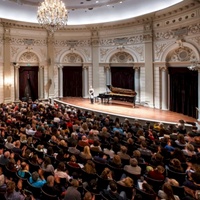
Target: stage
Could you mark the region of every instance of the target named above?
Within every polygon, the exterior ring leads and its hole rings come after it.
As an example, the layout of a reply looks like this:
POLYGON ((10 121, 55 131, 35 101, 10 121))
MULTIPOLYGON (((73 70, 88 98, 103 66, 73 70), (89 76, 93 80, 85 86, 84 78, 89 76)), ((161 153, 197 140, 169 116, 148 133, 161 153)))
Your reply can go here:
POLYGON ((179 113, 152 108, 151 108, 136 104, 136 107, 133 107, 133 104, 128 102, 116 101, 110 101, 110 103, 106 103, 96 102, 93 104, 91 104, 89 99, 74 97, 65 97, 67 98, 62 98, 58 101, 64 102, 72 106, 77 107, 81 109, 82 108, 85 110, 92 110, 96 111, 100 113, 106 113, 114 115, 119 115, 120 117, 131 118, 148 121, 157 121, 165 123, 177 123, 179 119, 182 119, 188 123, 193 123, 197 121, 196 119, 179 113))

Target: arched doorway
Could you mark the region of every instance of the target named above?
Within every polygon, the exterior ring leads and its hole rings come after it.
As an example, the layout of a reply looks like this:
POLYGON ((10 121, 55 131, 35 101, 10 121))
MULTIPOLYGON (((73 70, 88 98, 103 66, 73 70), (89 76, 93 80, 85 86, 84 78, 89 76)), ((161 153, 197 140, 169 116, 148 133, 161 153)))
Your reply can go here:
POLYGON ((17 92, 19 95, 19 99, 24 101, 28 101, 28 99, 34 100, 38 99, 38 89, 39 91, 38 84, 38 80, 39 73, 38 75, 39 69, 38 65, 39 61, 38 57, 35 53, 31 52, 25 52, 20 56, 19 61, 16 66, 18 68, 19 78, 17 88, 17 92))
POLYGON ((196 118, 197 116, 196 111, 196 107, 198 107, 198 73, 197 71, 193 71, 188 69, 188 64, 184 63, 188 61, 190 62, 195 59, 195 55, 192 49, 189 48, 185 46, 179 46, 181 47, 175 49, 170 52, 169 53, 166 60, 169 66, 168 68, 170 84, 169 85, 170 89, 169 98, 169 110, 180 113, 196 118), (175 63, 173 65, 173 67, 171 63, 175 63), (175 64, 177 61, 177 65, 175 64))
POLYGON ((83 80, 82 66, 83 60, 80 55, 79 55, 75 53, 70 53, 66 55, 65 55, 62 62, 67 64, 63 64, 63 97, 71 96, 72 97, 82 97, 82 80, 83 80))
POLYGON ((111 68, 111 83, 114 87, 118 87, 128 89, 135 89, 134 82, 134 76, 133 61, 134 63, 133 57, 129 54, 125 52, 119 52, 115 54, 110 58, 111 68))

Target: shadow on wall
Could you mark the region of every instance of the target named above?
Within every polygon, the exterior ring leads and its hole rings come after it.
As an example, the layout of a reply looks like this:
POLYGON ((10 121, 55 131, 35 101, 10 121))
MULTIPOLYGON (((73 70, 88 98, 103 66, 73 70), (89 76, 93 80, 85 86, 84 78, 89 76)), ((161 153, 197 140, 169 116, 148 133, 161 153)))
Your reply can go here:
POLYGON ((45 86, 45 90, 47 94, 48 93, 50 88, 52 84, 52 80, 50 78, 45 86))

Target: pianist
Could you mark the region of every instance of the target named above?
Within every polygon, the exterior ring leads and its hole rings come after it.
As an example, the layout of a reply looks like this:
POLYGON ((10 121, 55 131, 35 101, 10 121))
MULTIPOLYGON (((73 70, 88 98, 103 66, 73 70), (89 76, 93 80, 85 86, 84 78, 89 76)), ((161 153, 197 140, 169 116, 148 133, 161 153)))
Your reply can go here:
POLYGON ((94 88, 93 90, 92 86, 90 86, 89 92, 91 104, 95 103, 94 102, 94 88))

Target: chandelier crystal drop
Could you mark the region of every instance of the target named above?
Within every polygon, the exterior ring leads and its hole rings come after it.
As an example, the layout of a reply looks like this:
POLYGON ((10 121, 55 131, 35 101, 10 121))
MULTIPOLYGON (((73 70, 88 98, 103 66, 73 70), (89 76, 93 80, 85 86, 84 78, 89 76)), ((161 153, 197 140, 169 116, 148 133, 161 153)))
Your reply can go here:
POLYGON ((37 15, 38 22, 49 31, 52 33, 53 33, 58 30, 65 27, 67 25, 68 17, 68 12, 66 8, 64 3, 60 0, 44 0, 38 8, 37 15))

